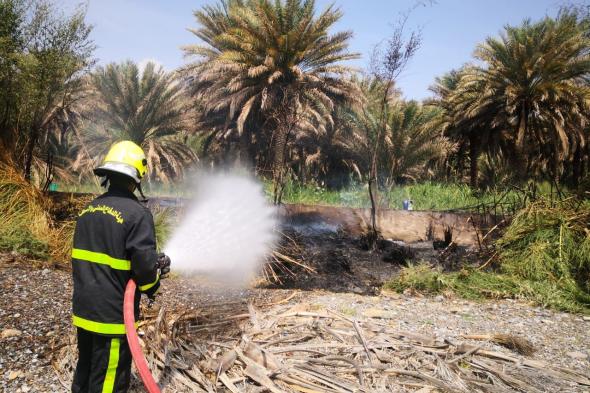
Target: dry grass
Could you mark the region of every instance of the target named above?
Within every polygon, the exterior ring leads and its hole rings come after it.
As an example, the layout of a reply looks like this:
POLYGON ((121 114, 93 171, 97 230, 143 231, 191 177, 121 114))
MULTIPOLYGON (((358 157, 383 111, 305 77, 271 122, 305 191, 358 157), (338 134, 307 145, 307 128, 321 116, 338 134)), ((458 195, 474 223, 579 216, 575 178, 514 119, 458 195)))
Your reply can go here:
POLYGON ((45 257, 50 255, 50 245, 55 241, 51 228, 51 221, 47 211, 47 202, 37 188, 25 181, 21 174, 11 167, 6 165, 0 165, 0 213, 3 219, 3 223, 0 227, 0 247, 5 250, 24 253, 36 257, 45 257))
MULTIPOLYGON (((50 212, 54 207, 51 201, 40 192, 37 187, 28 183, 18 171, 5 164, 0 164, 0 214, 3 219, 3 223, 0 227, 0 249, 4 251, 14 251, 37 259, 48 259, 54 264, 64 266, 69 259, 74 228, 74 221, 70 219, 59 221, 54 221, 50 212)), ((88 201, 72 198, 71 204, 77 205, 88 201)))

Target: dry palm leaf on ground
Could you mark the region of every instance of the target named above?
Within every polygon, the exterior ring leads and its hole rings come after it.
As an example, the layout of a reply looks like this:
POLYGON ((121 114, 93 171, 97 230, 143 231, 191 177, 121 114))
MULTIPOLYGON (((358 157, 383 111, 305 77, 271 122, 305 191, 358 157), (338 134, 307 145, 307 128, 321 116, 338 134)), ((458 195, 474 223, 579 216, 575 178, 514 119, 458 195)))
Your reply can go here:
MULTIPOLYGON (((476 345, 399 330, 391 320, 377 318, 353 319, 331 310, 303 311, 301 307, 279 301, 272 304, 254 304, 239 301, 209 305, 196 311, 182 312, 159 310, 148 311, 139 328, 143 336, 142 343, 151 369, 165 392, 301 392, 306 393, 393 392, 544 392, 557 384, 577 389, 590 388, 590 379, 580 373, 507 351, 495 351, 476 345)), ((71 378, 75 350, 74 339, 70 339, 55 350, 54 365, 66 385, 71 378)), ((135 380, 137 392, 142 389, 135 380)))

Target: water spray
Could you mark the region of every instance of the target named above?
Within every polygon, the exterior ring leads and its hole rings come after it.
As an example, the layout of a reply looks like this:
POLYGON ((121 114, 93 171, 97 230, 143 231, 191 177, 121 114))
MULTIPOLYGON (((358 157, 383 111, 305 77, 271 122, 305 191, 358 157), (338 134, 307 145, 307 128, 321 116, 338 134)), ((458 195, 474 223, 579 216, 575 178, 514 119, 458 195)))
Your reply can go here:
POLYGON ((172 269, 181 274, 197 274, 206 276, 227 285, 244 285, 259 272, 275 241, 276 212, 266 199, 261 185, 255 180, 248 177, 234 174, 201 175, 193 185, 193 197, 186 208, 179 226, 175 229, 163 250, 172 259, 172 269))
MULTIPOLYGON (((172 270, 184 275, 204 275, 226 285, 244 285, 259 272, 275 241, 275 232, 277 221, 275 209, 268 204, 261 185, 251 178, 234 174, 204 175, 195 180, 193 191, 194 197, 185 209, 180 224, 174 231, 169 241, 164 248, 165 253, 172 259, 172 270)), ((150 371, 142 351, 135 328, 134 311, 134 300, 137 284, 131 279, 127 284, 124 300, 124 320, 127 339, 135 365, 148 393, 160 393, 159 387, 150 371)))

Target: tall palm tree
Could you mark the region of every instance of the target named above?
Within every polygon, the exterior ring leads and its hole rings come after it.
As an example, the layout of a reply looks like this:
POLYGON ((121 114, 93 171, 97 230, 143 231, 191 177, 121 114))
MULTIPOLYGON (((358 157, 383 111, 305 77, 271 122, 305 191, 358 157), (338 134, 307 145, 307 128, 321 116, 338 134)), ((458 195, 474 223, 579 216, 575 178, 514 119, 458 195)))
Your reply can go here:
POLYGON ((184 143, 183 139, 190 127, 188 115, 190 111, 181 85, 173 73, 168 73, 150 61, 141 72, 135 63, 129 61, 119 64, 114 63, 99 68, 92 74, 91 79, 93 92, 92 103, 89 116, 91 120, 85 134, 85 143, 92 148, 93 157, 89 160, 86 154, 81 154, 77 161, 77 166, 92 167, 108 149, 112 143, 121 140, 130 140, 142 146, 146 152, 149 167, 151 171, 150 178, 166 182, 172 177, 182 174, 185 166, 195 161, 197 157, 193 151, 184 143))
POLYGON ((305 118, 331 122, 331 114, 337 101, 353 100, 355 96, 354 84, 344 76, 352 71, 340 63, 352 59, 358 56, 347 51, 350 32, 342 32, 331 35, 327 32, 343 14, 332 6, 315 15, 315 0, 220 0, 216 6, 206 6, 195 14, 200 28, 191 31, 205 44, 185 47, 186 54, 197 59, 185 69, 197 98, 204 103, 207 112, 225 112, 227 121, 227 128, 234 126, 234 131, 247 141, 264 140, 271 146, 269 162, 272 167, 275 184, 275 203, 280 197, 280 191, 289 142, 294 131, 305 118))
POLYGON ((587 83, 587 78, 590 73, 590 40, 586 37, 574 15, 563 12, 557 19, 546 18, 536 24, 525 20, 520 27, 507 27, 500 38, 489 38, 476 50, 475 57, 485 65, 472 67, 462 78, 452 100, 462 105, 463 119, 473 124, 484 120, 488 130, 494 130, 515 146, 517 154, 529 172, 536 169, 544 172, 546 167, 553 180, 558 178, 562 169, 562 163, 571 161, 576 150, 586 144, 585 130, 588 123, 590 88, 587 83))

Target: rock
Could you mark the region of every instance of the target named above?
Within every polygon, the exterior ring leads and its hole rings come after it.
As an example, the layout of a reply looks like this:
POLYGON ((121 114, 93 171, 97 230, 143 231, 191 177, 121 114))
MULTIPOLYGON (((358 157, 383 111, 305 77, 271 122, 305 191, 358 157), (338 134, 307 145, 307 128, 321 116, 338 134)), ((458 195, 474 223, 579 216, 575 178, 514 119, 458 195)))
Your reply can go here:
POLYGON ((375 308, 369 308, 363 312, 363 316, 370 318, 391 319, 395 318, 395 312, 387 311, 381 309, 375 308))
POLYGON ((381 292, 381 294, 382 296, 394 299, 399 299, 403 296, 401 294, 395 291, 390 290, 386 289, 382 289, 381 292))
POLYGON ((584 316, 583 319, 583 321, 590 322, 590 316, 584 316))
POLYGON ((576 351, 571 351, 573 352, 567 352, 566 355, 572 358, 577 359, 584 360, 588 359, 589 355, 585 353, 576 351))
POLYGON ((403 295, 407 296, 411 296, 416 293, 415 292, 414 290, 410 288, 406 288, 405 290, 404 288, 403 295))
POLYGON ((5 329, 0 334, 0 338, 3 339, 9 338, 12 337, 17 337, 21 335, 23 333, 19 330, 15 329, 5 329))
POLYGON ((21 390, 23 393, 27 393, 32 389, 26 385, 24 385, 21 388, 21 390))
POLYGON ((437 296, 433 299, 438 302, 443 302, 444 300, 444 296, 440 295, 437 296))
POLYGON ((8 380, 11 381, 17 378, 22 376, 24 374, 20 371, 11 371, 8 375, 8 380))
POLYGON ((463 312, 464 311, 463 308, 457 307, 451 307, 449 310, 450 313, 455 314, 459 314, 463 312))

